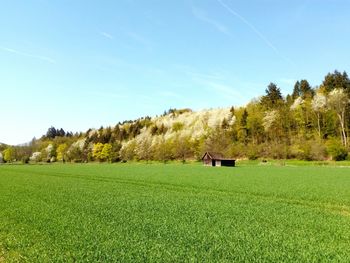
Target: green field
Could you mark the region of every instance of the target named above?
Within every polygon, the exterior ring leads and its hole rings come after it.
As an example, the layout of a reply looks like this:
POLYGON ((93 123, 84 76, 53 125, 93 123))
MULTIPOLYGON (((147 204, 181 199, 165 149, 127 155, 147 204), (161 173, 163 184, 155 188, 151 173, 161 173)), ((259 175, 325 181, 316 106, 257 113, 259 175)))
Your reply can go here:
POLYGON ((210 262, 216 261, 225 262, 239 261, 278 262, 350 262, 350 168, 311 166, 267 166, 249 165, 232 168, 203 167, 197 164, 81 164, 60 165, 0 165, 0 262, 140 262, 210 262))

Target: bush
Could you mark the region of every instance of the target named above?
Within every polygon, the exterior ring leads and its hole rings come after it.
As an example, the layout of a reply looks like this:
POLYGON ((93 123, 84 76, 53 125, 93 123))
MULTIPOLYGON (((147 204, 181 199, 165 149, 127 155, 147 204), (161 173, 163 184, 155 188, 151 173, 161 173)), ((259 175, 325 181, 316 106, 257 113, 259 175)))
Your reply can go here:
POLYGON ((311 143, 311 152, 310 150, 311 159, 317 161, 322 161, 326 159, 326 154, 327 154, 325 146, 321 143, 316 141, 312 142, 311 143))
POLYGON ((346 160, 350 161, 350 153, 349 151, 346 159, 346 160))
POLYGON ((332 160, 339 161, 346 160, 348 153, 345 147, 338 141, 333 139, 327 143, 327 150, 328 154, 332 157, 332 160))
POLYGON ((290 149, 291 153, 290 154, 290 158, 296 158, 301 160, 312 161, 321 161, 325 160, 327 155, 326 148, 322 143, 321 141, 317 140, 299 140, 292 145, 291 145, 290 149))
POLYGON ((249 145, 248 150, 247 148, 247 153, 246 153, 249 160, 257 160, 260 156, 260 147, 257 145, 249 145))
POLYGON ((289 148, 286 144, 280 143, 269 143, 271 144, 267 144, 267 148, 268 156, 272 157, 274 159, 286 159, 288 158, 290 154, 289 152, 289 148))
POLYGON ((239 158, 247 157, 247 152, 246 154, 247 149, 245 148, 247 148, 244 144, 240 143, 236 143, 229 146, 228 152, 228 156, 232 157, 239 158))
POLYGON ((301 159, 309 161, 321 161, 325 159, 326 151, 325 147, 320 143, 316 141, 306 141, 305 143, 301 145, 302 152, 301 159))
POLYGON ((28 164, 30 160, 31 159, 27 156, 23 156, 21 161, 22 161, 23 164, 28 164))
POLYGON ((30 156, 30 160, 36 162, 40 162, 42 159, 42 153, 40 152, 33 152, 31 158, 30 156))

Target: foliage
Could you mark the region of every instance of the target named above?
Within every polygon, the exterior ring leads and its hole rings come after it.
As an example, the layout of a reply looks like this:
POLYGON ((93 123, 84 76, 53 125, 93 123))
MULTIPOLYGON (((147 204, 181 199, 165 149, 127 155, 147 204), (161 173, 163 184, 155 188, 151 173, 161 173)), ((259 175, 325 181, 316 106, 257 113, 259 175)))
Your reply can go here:
POLYGON ((57 158, 59 161, 63 161, 64 162, 66 158, 65 157, 67 153, 68 147, 69 146, 65 143, 60 144, 57 148, 57 158))
POLYGON ((135 159, 136 155, 136 148, 137 146, 136 141, 137 140, 133 139, 123 144, 120 150, 120 156, 123 161, 129 161, 135 159))
POLYGON ((328 105, 331 109, 335 111, 339 119, 340 126, 341 130, 341 134, 342 142, 345 147, 347 147, 347 136, 345 124, 346 117, 345 115, 347 107, 349 104, 349 98, 347 94, 345 93, 343 89, 340 89, 336 88, 330 92, 328 99, 328 105))
POLYGON ((322 111, 325 110, 327 103, 327 101, 326 96, 319 92, 313 97, 312 104, 312 109, 316 112, 322 111))
POLYGON ((15 158, 15 151, 13 147, 10 147, 6 148, 3 152, 3 158, 5 162, 13 162, 15 158))
POLYGON ((102 143, 96 143, 95 145, 94 143, 93 150, 93 157, 100 161, 103 161, 103 158, 101 158, 102 154, 102 151, 104 147, 104 144, 102 143))
POLYGON ((346 160, 348 153, 346 149, 339 141, 333 139, 327 142, 327 150, 333 160, 338 161, 346 160))
POLYGON ((107 143, 103 145, 103 148, 101 152, 100 157, 99 159, 103 161, 109 161, 110 163, 111 159, 112 149, 112 145, 108 143, 107 143))
POLYGON ((51 126, 48 130, 45 136, 44 137, 48 139, 53 139, 57 137, 66 137, 64 136, 70 137, 74 135, 70 132, 65 132, 62 128, 58 129, 54 128, 56 127, 51 126))
POLYGON ((282 94, 280 88, 278 88, 276 84, 272 83, 270 83, 265 91, 266 93, 266 95, 262 97, 261 101, 262 105, 268 109, 272 109, 278 107, 283 101, 283 99, 282 94))
POLYGON ((346 72, 345 71, 342 73, 336 70, 335 69, 334 73, 329 73, 326 75, 322 85, 328 93, 329 92, 333 91, 335 89, 342 89, 346 91, 348 93, 350 93, 350 80, 346 72))
POLYGON ((39 162, 42 160, 42 153, 40 152, 33 152, 33 153, 30 158, 30 161, 39 162))

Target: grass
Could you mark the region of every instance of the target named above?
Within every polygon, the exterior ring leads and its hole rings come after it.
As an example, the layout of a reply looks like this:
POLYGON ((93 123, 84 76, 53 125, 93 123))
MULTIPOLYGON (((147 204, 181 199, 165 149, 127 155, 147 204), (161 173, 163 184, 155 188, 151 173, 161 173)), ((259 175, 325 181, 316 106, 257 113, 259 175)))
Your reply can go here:
POLYGON ((350 257, 350 168, 329 166, 306 166, 250 165, 246 164, 235 168, 204 167, 194 164, 185 165, 177 164, 104 164, 28 165, 0 165, 0 262, 189 262, 237 261, 280 262, 348 262, 350 257))

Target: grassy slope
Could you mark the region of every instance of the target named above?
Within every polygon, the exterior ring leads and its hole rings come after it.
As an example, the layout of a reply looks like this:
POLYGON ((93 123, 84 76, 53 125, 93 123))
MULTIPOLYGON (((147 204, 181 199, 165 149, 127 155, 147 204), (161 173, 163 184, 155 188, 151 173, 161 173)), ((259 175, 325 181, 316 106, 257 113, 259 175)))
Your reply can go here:
POLYGON ((56 261, 140 261, 230 261, 234 260, 245 261, 340 261, 347 262, 350 256, 350 169, 331 167, 300 167, 248 166, 232 168, 208 168, 197 165, 126 164, 108 165, 66 165, 0 166, 0 244, 6 261, 26 260, 35 262, 56 261))

